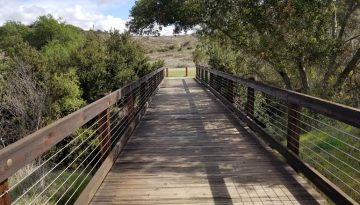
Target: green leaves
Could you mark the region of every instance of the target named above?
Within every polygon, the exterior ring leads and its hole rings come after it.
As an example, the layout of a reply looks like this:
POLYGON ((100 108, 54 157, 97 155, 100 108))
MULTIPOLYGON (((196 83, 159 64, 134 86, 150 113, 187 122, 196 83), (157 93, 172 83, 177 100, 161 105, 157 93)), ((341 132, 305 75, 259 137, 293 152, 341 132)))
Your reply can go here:
POLYGON ((201 15, 202 10, 199 1, 193 0, 141 0, 135 2, 135 6, 131 9, 131 15, 133 18, 129 21, 128 26, 130 31, 135 33, 142 34, 159 34, 162 28, 162 26, 175 25, 175 34, 183 30, 188 30, 192 28, 201 22, 201 15))
POLYGON ((0 55, 0 113, 2 117, 0 121, 5 124, 1 126, 0 133, 6 138, 10 139, 21 137, 19 133, 29 133, 48 123, 71 113, 88 103, 95 101, 100 93, 108 93, 119 88, 129 82, 144 75, 157 68, 163 66, 163 62, 150 63, 143 50, 132 38, 128 33, 121 34, 117 31, 104 32, 84 31, 78 28, 55 19, 51 15, 39 17, 31 26, 26 26, 18 22, 8 22, 0 28, 0 44, 1 48, 0 55), (28 110, 37 113, 36 117, 24 117, 23 113, 18 110, 28 110), (24 75, 20 78, 16 75, 8 75, 12 73, 24 75), (19 122, 30 126, 18 126, 19 122), (25 99, 36 99, 29 103, 25 99), (9 92, 7 88, 12 88, 13 92, 9 92), (26 103, 10 103, 12 102, 26 102, 26 103), (12 130, 18 130, 16 135, 12 130), (27 79, 26 83, 20 79, 27 79))
POLYGON ((68 72, 54 73, 49 80, 49 88, 51 88, 49 95, 50 100, 52 101, 50 107, 49 114, 52 119, 56 119, 70 113, 75 111, 85 104, 85 101, 81 97, 81 89, 79 86, 79 80, 75 68, 69 68, 68 72))
MULTIPOLYGON (((169 0, 165 1, 149 0, 138 0, 131 12, 130 31, 141 34, 157 33, 157 26, 166 26, 172 24, 176 26, 175 32, 201 26, 198 35, 211 39, 211 41, 202 41, 202 48, 208 56, 208 63, 216 68, 233 70, 235 59, 246 59, 245 62, 254 62, 252 66, 241 70, 240 75, 246 75, 250 72, 254 73, 265 81, 270 81, 278 85, 306 93, 319 95, 324 98, 333 99, 335 92, 340 92, 344 85, 352 77, 351 87, 360 92, 359 87, 360 78, 358 66, 354 66, 354 61, 358 65, 359 60, 356 53, 360 46, 359 36, 360 26, 360 4, 359 0, 339 1, 327 0, 309 1, 301 0, 297 1, 255 0, 192 0, 187 1, 169 0), (350 76, 350 73, 358 73, 354 76, 350 76), (347 43, 351 40, 351 46, 347 43)), ((198 49, 196 55, 202 54, 198 49)))

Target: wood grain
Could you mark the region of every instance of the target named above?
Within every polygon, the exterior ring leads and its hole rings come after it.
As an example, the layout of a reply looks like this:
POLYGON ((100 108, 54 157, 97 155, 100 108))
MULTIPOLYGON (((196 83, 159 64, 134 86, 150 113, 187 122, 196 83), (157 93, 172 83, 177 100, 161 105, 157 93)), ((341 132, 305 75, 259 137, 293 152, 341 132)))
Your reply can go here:
POLYGON ((199 85, 192 79, 168 79, 165 80, 146 113, 127 144, 101 185, 90 204, 96 205, 135 204, 275 204, 327 204, 326 200, 289 166, 275 156, 271 149, 265 146, 246 129, 222 104, 213 94, 199 85))

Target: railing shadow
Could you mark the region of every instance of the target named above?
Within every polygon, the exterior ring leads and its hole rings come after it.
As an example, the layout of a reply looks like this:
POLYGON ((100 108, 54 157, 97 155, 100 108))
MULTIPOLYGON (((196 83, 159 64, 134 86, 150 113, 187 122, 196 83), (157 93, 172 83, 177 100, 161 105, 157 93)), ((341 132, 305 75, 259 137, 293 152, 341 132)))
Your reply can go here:
MULTIPOLYGON (((211 167, 204 165, 212 195, 214 196, 214 203, 217 205, 233 205, 232 200, 227 188, 227 186, 223 178, 219 178, 221 179, 211 177, 211 175, 221 175, 221 172, 218 165, 213 166, 210 168, 211 167), (222 197, 215 197, 218 193, 222 193, 222 197)), ((182 82, 186 93, 187 94, 190 108, 190 110, 194 110, 194 114, 198 114, 197 107, 195 102, 191 95, 190 91, 185 80, 183 78, 182 82)), ((198 121, 201 125, 200 127, 196 127, 196 132, 199 133, 206 133, 205 125, 204 124, 202 120, 198 121)), ((209 141, 209 145, 216 144, 211 141, 211 139, 208 139, 209 141)))
POLYGON ((248 189, 250 193, 243 193, 248 196, 249 203, 256 199, 269 199, 271 203, 272 198, 291 202, 296 200, 301 204, 318 204, 308 191, 295 177, 295 172, 291 171, 285 163, 275 157, 271 150, 262 146, 260 141, 249 134, 247 130, 239 125, 238 121, 231 115, 209 91, 200 87, 201 93, 193 93, 185 80, 181 80, 181 84, 173 85, 184 90, 178 93, 164 93, 159 92, 153 104, 160 103, 150 108, 122 154, 118 157, 118 166, 115 165, 111 172, 116 173, 130 172, 138 170, 145 174, 160 174, 164 172, 171 173, 175 176, 179 174, 194 175, 204 171, 211 193, 214 204, 231 204, 238 203, 232 199, 234 189, 241 200, 242 194, 239 188, 248 189), (202 116, 208 112, 218 116, 222 116, 224 121, 230 122, 232 126, 225 125, 220 119, 213 119, 215 127, 210 128, 202 116), (283 196, 276 192, 283 187, 290 192, 294 198, 285 198, 289 195, 283 196), (262 187, 265 192, 275 192, 251 197, 250 195, 257 192, 262 187), (174 124, 169 115, 178 115, 174 124), (220 108, 217 110, 210 110, 214 105, 220 108), (266 167, 257 166, 257 164, 266 163, 266 167), (154 126, 160 123, 164 124, 161 128, 154 126), (162 130, 167 124, 168 130, 162 130), (174 168, 173 165, 185 165, 174 168), (171 166, 165 163, 172 162, 171 166), (165 98, 168 102, 162 102, 165 98), (192 124, 195 119, 196 125, 192 124), (246 152, 253 148, 250 153, 246 152), (188 104, 184 105, 185 100, 188 104), (157 157, 157 160, 152 159, 157 157))

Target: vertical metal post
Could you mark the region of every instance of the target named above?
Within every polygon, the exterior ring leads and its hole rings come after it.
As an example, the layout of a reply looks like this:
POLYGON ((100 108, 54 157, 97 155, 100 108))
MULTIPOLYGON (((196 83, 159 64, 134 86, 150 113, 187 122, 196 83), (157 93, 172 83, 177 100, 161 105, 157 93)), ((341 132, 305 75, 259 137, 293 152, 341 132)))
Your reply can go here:
POLYGON ((185 70, 185 77, 188 77, 188 67, 186 67, 185 70))
POLYGON ((210 72, 210 87, 214 88, 214 74, 210 72))
MULTIPOLYGON (((110 131, 110 113, 109 109, 106 109, 98 115, 99 123, 98 121, 99 128, 100 140, 101 142, 100 147, 102 155, 102 160, 105 160, 109 151, 110 151, 110 138, 111 140, 110 131)), ((105 96, 105 94, 102 94, 102 96, 105 96)))
POLYGON ((300 106, 297 105, 292 103, 289 103, 288 106, 288 115, 287 134, 287 148, 293 152, 297 155, 299 155, 299 144, 300 124, 300 110, 301 112, 300 106))
MULTIPOLYGON (((10 205, 11 203, 10 195, 11 194, 7 193, 5 194, 1 197, 0 198, 0 205, 10 205)), ((0 195, 4 194, 3 193, 7 192, 9 188, 8 179, 4 180, 4 181, 0 183, 0 195)))
MULTIPOLYGON (((254 112, 255 98, 255 90, 253 88, 249 87, 247 89, 247 96, 246 109, 247 115, 251 118, 255 117, 254 116, 254 112)), ((254 80, 254 78, 249 78, 250 80, 254 80)))

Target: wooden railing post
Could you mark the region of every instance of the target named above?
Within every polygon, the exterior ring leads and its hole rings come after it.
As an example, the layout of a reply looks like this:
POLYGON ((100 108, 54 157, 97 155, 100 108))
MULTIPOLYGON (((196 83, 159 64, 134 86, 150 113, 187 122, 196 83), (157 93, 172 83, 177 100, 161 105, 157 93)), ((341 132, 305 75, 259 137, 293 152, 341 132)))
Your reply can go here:
POLYGON ((166 70, 166 77, 169 77, 169 71, 167 67, 166 70))
POLYGON ((215 79, 214 83, 214 87, 217 92, 219 92, 219 88, 221 83, 221 80, 219 75, 215 75, 214 78, 215 79))
POLYGON ((224 84, 225 79, 221 76, 217 76, 219 77, 219 84, 218 89, 219 93, 221 93, 224 97, 225 92, 223 92, 223 88, 227 85, 224 84))
POLYGON ((140 92, 139 92, 140 94, 138 98, 138 100, 139 104, 137 109, 136 110, 136 111, 141 110, 144 105, 146 101, 146 82, 143 82, 140 86, 140 92))
MULTIPOLYGON (((246 111, 247 115, 251 118, 255 117, 254 116, 254 112, 255 98, 255 90, 253 88, 249 87, 247 87, 247 94, 246 111)), ((254 80, 254 78, 249 78, 250 80, 254 80)))
POLYGON ((150 97, 153 91, 154 85, 154 76, 150 78, 149 81, 149 86, 150 90, 149 88, 150 92, 149 95, 150 97))
MULTIPOLYGON (((98 115, 99 123, 98 121, 100 140, 100 147, 102 155, 102 160, 104 160, 107 156, 110 150, 110 138, 111 140, 110 131, 110 113, 109 109, 106 109, 98 115)), ((100 94, 99 96, 99 100, 102 97, 106 96, 106 94, 100 94)))
POLYGON ((151 81, 152 81, 152 89, 151 96, 153 94, 156 88, 156 75, 154 75, 151 81))
POLYGON ((297 105, 293 103, 289 103, 288 106, 288 115, 287 134, 287 148, 293 152, 297 155, 299 155, 299 144, 300 124, 300 116, 301 118, 300 111, 301 111, 300 106, 297 105))
POLYGON ((205 81, 208 85, 209 82, 208 79, 208 72, 209 71, 205 70, 205 81))
POLYGON ((220 77, 217 75, 215 75, 214 78, 214 86, 215 90, 219 92, 220 81, 220 77))
POLYGON ((155 90, 159 82, 160 78, 159 74, 158 72, 155 76, 155 90))
POLYGON ((134 114, 134 94, 132 93, 130 93, 127 98, 126 104, 127 110, 127 115, 128 123, 129 123, 133 120, 134 114))
POLYGON ((149 95, 149 81, 148 80, 144 82, 144 87, 145 97, 145 101, 148 101, 149 95))
POLYGON ((214 88, 214 74, 210 72, 210 84, 209 82, 210 86, 210 87, 214 88))
POLYGON ((10 194, 5 192, 7 192, 9 188, 8 181, 7 179, 5 180, 4 181, 0 183, 0 194, 1 196, 4 192, 6 194, 4 194, 1 198, 0 196, 0 205, 10 205, 11 203, 10 194))
POLYGON ((188 67, 186 67, 185 70, 185 77, 188 77, 188 67))
POLYGON ((228 79, 227 80, 227 92, 228 100, 232 103, 234 103, 234 82, 232 80, 228 79))

